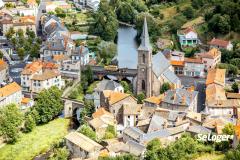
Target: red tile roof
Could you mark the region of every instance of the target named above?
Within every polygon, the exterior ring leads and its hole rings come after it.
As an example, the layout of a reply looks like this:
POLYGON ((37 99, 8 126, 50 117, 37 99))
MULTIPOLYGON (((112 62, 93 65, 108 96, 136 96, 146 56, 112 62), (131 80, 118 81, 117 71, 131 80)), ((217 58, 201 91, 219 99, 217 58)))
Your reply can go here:
POLYGON ((213 38, 208 44, 211 45, 215 45, 223 47, 227 47, 230 42, 231 41, 228 41, 220 39, 213 38))

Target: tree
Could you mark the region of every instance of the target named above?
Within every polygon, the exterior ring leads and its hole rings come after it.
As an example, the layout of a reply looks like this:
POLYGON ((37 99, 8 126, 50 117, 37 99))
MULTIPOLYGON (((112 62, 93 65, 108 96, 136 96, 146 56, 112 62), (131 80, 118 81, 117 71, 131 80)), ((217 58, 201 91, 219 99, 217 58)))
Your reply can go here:
POLYGON ((67 160, 69 158, 70 152, 66 149, 68 148, 64 147, 62 148, 58 148, 54 149, 54 151, 52 152, 54 152, 52 156, 49 156, 51 157, 47 159, 50 160, 67 160))
POLYGON ((234 93, 238 93, 238 89, 239 91, 238 87, 238 83, 236 82, 234 82, 231 87, 234 93))
POLYGON ((194 13, 195 15, 195 11, 194 11, 193 7, 189 6, 188 8, 187 6, 183 12, 183 15, 186 16, 187 19, 191 19, 195 17, 194 13))
MULTIPOLYGON (((52 87, 46 90, 47 89, 45 89, 38 94, 36 98, 36 102, 33 108, 39 114, 36 114, 38 121, 35 122, 38 124, 47 123, 58 115, 60 114, 60 113, 63 109, 63 103, 61 99, 62 92, 55 86, 52 87)), ((34 119, 36 118, 35 116, 34 119)))
POLYGON ((107 42, 103 41, 97 45, 98 54, 99 58, 99 61, 102 61, 103 64, 108 65, 109 65, 114 57, 115 55, 116 57, 117 52, 117 48, 116 44, 115 44, 112 42, 107 42))
POLYGON ((128 94, 132 93, 132 89, 130 85, 130 83, 129 85, 126 81, 122 81, 119 83, 123 86, 124 90, 124 93, 130 93, 128 94))
POLYGON ((216 33, 227 33, 229 32, 231 27, 230 24, 230 17, 227 15, 223 15, 223 16, 219 14, 215 14, 208 22, 208 28, 212 31, 216 33))
POLYGON ((6 141, 6 142, 11 143, 15 143, 17 140, 19 132, 19 128, 23 120, 23 116, 19 109, 13 104, 0 108, 0 135, 2 135, 6 141))
POLYGON ((106 0, 102 0, 100 3, 99 8, 97 12, 94 16, 95 23, 91 26, 90 31, 91 32, 94 34, 99 35, 103 40, 108 41, 113 41, 115 38, 117 34, 118 24, 117 16, 116 15, 112 8, 111 6, 110 8, 108 1, 106 0))
POLYGON ((133 7, 127 2, 121 2, 120 6, 117 8, 116 13, 119 20, 125 22, 130 23, 134 23, 135 15, 135 11, 133 7))
POLYGON ((162 94, 171 88, 170 84, 166 82, 167 83, 163 83, 161 87, 160 92, 162 94))
POLYGON ((78 130, 78 132, 79 132, 86 136, 95 141, 96 139, 96 132, 93 131, 91 127, 85 124, 81 126, 78 130))
POLYGON ((224 159, 225 160, 239 160, 240 158, 240 145, 238 145, 236 149, 232 149, 227 152, 226 153, 224 159))
POLYGON ((61 8, 57 7, 55 10, 57 16, 63 18, 67 17, 66 16, 66 15, 65 11, 61 8))
POLYGON ((3 54, 0 50, 0 59, 2 59, 4 55, 3 54))
POLYGON ((15 33, 14 29, 12 28, 14 27, 10 27, 6 34, 6 37, 8 40, 12 38, 15 33))
POLYGON ((25 52, 24 48, 18 48, 17 51, 17 53, 20 59, 23 60, 25 53, 25 52))
POLYGON ((222 130, 223 133, 229 135, 234 135, 235 131, 235 128, 233 124, 231 123, 227 123, 229 124, 226 124, 222 130))
POLYGON ((139 93, 137 96, 137 102, 138 104, 142 104, 144 99, 145 99, 145 94, 143 93, 139 93))
POLYGON ((104 139, 111 139, 116 137, 117 135, 115 127, 111 125, 108 125, 108 126, 105 132, 104 139))
POLYGON ((24 125, 24 131, 26 132, 30 132, 36 127, 36 123, 34 118, 33 118, 31 114, 28 114, 26 117, 24 125))

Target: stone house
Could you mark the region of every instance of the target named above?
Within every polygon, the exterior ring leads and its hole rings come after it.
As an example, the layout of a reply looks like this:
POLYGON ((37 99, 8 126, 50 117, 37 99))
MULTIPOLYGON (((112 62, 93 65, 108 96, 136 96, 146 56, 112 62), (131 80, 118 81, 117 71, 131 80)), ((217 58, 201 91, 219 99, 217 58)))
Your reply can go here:
POLYGON ((199 58, 185 58, 184 61, 185 65, 184 66, 184 74, 185 76, 196 77, 204 77, 205 75, 205 70, 204 72, 205 66, 201 59, 199 58))
POLYGON ((109 125, 114 127, 116 130, 116 121, 114 117, 114 115, 107 111, 102 107, 98 109, 92 114, 93 119, 88 122, 91 127, 93 128, 96 133, 98 138, 103 138, 105 134, 106 130, 109 125))
POLYGON ((134 97, 129 94, 122 93, 120 92, 116 92, 109 90, 105 90, 101 93, 100 98, 100 106, 102 106, 104 107, 113 114, 116 119, 118 124, 123 124, 124 120, 123 122, 124 107, 123 109, 124 104, 132 104, 127 106, 132 108, 137 106, 137 101, 134 97))
POLYGON ((138 121, 138 119, 141 113, 141 109, 142 105, 137 104, 133 103, 133 104, 132 104, 127 103, 123 104, 123 126, 125 127, 136 126, 136 125, 138 121))
POLYGON ((208 41, 208 43, 210 47, 211 48, 224 49, 228 50, 232 50, 233 48, 233 46, 231 42, 229 41, 224 40, 220 39, 213 38, 209 43, 208 41))
POLYGON ((72 156, 72 158, 79 158, 83 159, 92 158, 97 158, 101 149, 103 148, 102 146, 91 139, 80 133, 76 132, 72 132, 65 136, 66 144, 67 148, 69 149, 72 156))
POLYGON ((169 90, 166 92, 164 97, 160 105, 160 109, 161 108, 178 111, 186 111, 184 112, 191 111, 197 111, 197 102, 198 92, 196 91, 189 91, 185 89, 181 89, 180 88, 173 90, 169 90))
POLYGON ((204 63, 205 67, 205 69, 206 71, 211 68, 215 68, 217 64, 221 62, 221 53, 218 49, 214 48, 210 49, 208 52, 204 53, 201 53, 197 55, 197 56, 201 58, 203 63, 204 63))

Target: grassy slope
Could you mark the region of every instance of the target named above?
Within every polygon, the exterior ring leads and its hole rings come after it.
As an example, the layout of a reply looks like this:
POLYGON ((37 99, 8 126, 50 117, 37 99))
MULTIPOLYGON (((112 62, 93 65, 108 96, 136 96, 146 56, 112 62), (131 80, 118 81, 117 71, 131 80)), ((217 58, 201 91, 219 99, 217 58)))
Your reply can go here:
POLYGON ((52 145, 57 142, 61 139, 67 134, 68 126, 70 121, 68 119, 64 119, 60 118, 62 119, 57 119, 52 121, 47 124, 41 126, 37 126, 31 133, 25 134, 21 134, 21 136, 19 140, 16 144, 12 145, 8 144, 1 148, 0 149, 0 159, 3 160, 11 159, 18 160, 29 160, 36 156, 49 150, 52 145))
POLYGON ((208 153, 201 155, 201 156, 194 160, 223 160, 224 158, 224 154, 219 154, 215 153, 211 154, 209 153, 208 153))

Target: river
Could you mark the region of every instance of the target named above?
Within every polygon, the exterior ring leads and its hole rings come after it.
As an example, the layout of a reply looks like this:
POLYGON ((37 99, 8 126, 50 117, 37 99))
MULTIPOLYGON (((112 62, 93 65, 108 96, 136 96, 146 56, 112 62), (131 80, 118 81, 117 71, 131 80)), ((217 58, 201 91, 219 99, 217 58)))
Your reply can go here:
POLYGON ((118 57, 117 55, 119 69, 120 68, 124 68, 126 67, 132 69, 137 69, 137 44, 135 40, 136 34, 137 36, 137 32, 134 28, 130 27, 125 27, 121 26, 118 30, 118 34, 117 49, 118 57))

